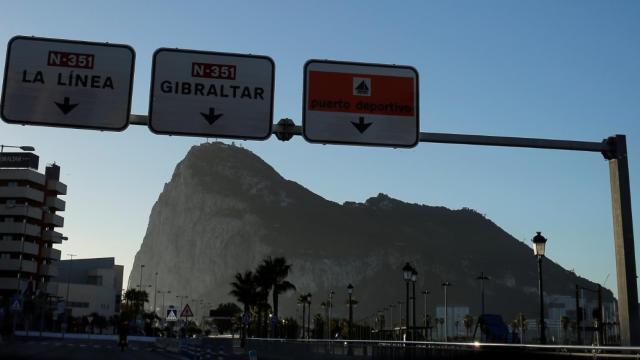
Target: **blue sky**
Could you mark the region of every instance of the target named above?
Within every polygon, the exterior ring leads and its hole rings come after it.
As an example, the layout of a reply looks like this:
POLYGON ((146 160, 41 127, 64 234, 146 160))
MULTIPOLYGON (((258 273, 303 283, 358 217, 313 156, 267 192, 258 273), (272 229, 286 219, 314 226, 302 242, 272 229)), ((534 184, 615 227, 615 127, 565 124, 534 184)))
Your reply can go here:
MULTIPOLYGON (((420 73, 421 131, 571 139, 597 141, 619 132, 628 136, 635 229, 640 232, 638 192, 640 149, 640 2, 634 1, 465 1, 260 1, 115 1, 93 2, 59 1, 24 1, 3 3, 3 19, 0 23, 0 52, 6 52, 6 43, 14 34, 130 44, 137 55, 132 113, 147 114, 152 51, 165 47, 270 55, 276 63, 275 120, 288 116, 300 124, 303 64, 312 58, 413 65, 420 73)), ((272 138, 264 142, 239 142, 266 160, 284 176, 333 201, 362 200, 382 192, 402 200, 452 208, 470 207, 479 210, 520 240, 530 241, 536 230, 548 237, 548 257, 568 268, 601 284, 610 273, 606 286, 615 290, 615 274, 608 166, 600 154, 423 143, 410 150, 309 144, 299 137, 285 144, 272 138)), ((192 145, 207 141, 202 138, 155 136, 144 126, 131 126, 121 133, 20 126, 0 123, 0 144, 33 144, 41 157, 41 164, 55 161, 62 166, 62 180, 69 185, 64 233, 71 239, 62 246, 63 251, 84 257, 115 256, 128 272, 145 232, 150 210, 177 163, 192 145)))

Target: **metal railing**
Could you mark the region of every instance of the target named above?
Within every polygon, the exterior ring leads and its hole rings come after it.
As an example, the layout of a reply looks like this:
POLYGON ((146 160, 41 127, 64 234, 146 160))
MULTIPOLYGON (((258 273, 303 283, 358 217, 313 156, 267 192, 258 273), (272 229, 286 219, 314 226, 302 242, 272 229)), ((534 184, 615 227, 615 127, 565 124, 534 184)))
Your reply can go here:
POLYGON ((524 344, 449 342, 397 341, 363 340, 323 340, 318 339, 302 340, 251 338, 246 343, 245 350, 255 350, 260 359, 280 359, 284 360, 303 359, 342 359, 347 358, 366 359, 452 359, 473 357, 490 358, 495 358, 533 359, 543 358, 552 359, 581 359, 587 356, 594 359, 640 358, 640 347, 592 346, 564 345, 546 345, 524 344))

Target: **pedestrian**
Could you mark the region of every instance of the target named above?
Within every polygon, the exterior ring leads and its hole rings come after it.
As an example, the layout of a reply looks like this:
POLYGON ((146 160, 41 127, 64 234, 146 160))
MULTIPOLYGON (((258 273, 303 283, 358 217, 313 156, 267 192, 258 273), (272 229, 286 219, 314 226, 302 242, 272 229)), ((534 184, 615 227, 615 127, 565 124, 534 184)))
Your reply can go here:
POLYGON ((125 347, 127 347, 127 340, 129 329, 128 323, 126 321, 122 321, 119 326, 118 328, 119 340, 119 346, 121 347, 121 351, 124 351, 125 347))
POLYGON ((217 360, 224 360, 226 357, 223 346, 219 346, 218 353, 218 355, 217 360))

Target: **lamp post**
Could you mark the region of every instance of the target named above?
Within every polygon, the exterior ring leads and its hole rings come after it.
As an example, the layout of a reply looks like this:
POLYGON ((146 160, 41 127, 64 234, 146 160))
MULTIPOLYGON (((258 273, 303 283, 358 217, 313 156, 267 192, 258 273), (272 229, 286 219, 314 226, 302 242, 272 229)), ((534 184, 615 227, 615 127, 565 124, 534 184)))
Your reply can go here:
POLYGON ((32 146, 20 146, 4 145, 0 145, 0 152, 1 154, 4 150, 4 148, 17 148, 23 151, 35 151, 35 148, 32 146))
MULTIPOLYGON (((390 304, 388 307, 388 308, 390 312, 390 329, 392 332, 392 340, 395 340, 395 334, 393 322, 393 311, 395 307, 395 305, 394 304, 390 304)), ((386 313, 386 307, 385 309, 385 315, 386 313)), ((386 318, 385 321, 386 323, 386 318)))
POLYGON ((428 317, 427 308, 427 295, 431 293, 429 292, 431 291, 425 290, 421 292, 424 296, 424 318, 425 336, 425 340, 427 340, 428 331, 427 324, 427 315, 428 317))
POLYGON ((482 271, 480 275, 475 278, 480 281, 481 287, 481 316, 485 314, 485 298, 484 281, 490 279, 489 277, 485 276, 483 272, 482 271))
POLYGON ((547 240, 544 236, 541 235, 541 232, 537 232, 532 240, 533 244, 534 255, 537 256, 538 270, 538 286, 539 290, 540 320, 540 340, 541 344, 546 344, 546 339, 544 317, 544 305, 543 290, 542 267, 542 260, 544 256, 545 252, 545 247, 547 240))
POLYGON ((145 266, 146 265, 142 264, 140 266, 140 273, 139 286, 139 290, 142 291, 142 279, 143 269, 145 266))
POLYGON ((447 303, 447 288, 452 285, 450 282, 444 281, 441 285, 443 286, 444 290, 444 323, 445 329, 444 333, 445 337, 445 342, 449 341, 448 340, 448 319, 447 312, 448 314, 447 303))
POLYGON ((156 301, 157 293, 157 292, 158 272, 155 272, 155 275, 154 298, 153 312, 157 315, 156 301))
POLYGON ((310 335, 311 325, 310 321, 311 315, 310 317, 311 311, 311 297, 312 297, 311 293, 307 293, 307 297, 306 295, 308 307, 307 318, 307 339, 310 339, 310 335))
POLYGON ((412 325, 411 340, 414 341, 416 340, 416 291, 415 284, 417 280, 417 272, 415 268, 412 271, 411 279, 412 285, 412 325))
POLYGON ((402 269, 403 273, 403 278, 405 282, 406 288, 406 308, 405 312, 406 312, 405 316, 406 322, 405 339, 405 341, 408 334, 409 314, 409 283, 411 280, 412 273, 413 269, 413 267, 407 262, 402 269))
POLYGON ((164 314, 165 320, 166 322, 166 317, 165 300, 165 295, 167 294, 171 294, 171 292, 170 290, 164 291, 158 290, 157 292, 162 294, 162 314, 164 314))
MULTIPOLYGON (((353 315, 353 306, 352 299, 353 289, 354 287, 350 283, 347 287, 348 296, 349 302, 349 312, 348 333, 348 339, 352 341, 352 337, 353 315)), ((348 356, 352 356, 353 354, 351 343, 349 343, 348 346, 348 356)))
POLYGON ((328 314, 328 338, 331 339, 332 337, 331 319, 332 317, 332 298, 334 294, 334 291, 330 289, 329 294, 328 314))

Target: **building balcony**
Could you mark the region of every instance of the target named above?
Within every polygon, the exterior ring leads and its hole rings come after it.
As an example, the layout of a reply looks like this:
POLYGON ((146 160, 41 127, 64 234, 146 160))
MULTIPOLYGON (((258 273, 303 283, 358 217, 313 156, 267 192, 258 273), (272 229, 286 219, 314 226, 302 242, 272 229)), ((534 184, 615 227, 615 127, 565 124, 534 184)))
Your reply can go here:
POLYGON ((40 256, 47 259, 59 261, 61 257, 61 251, 57 249, 53 248, 42 247, 41 249, 40 247, 40 256))
MULTIPOLYGON (((15 277, 0 277, 0 290, 13 290, 15 291, 18 287, 18 280, 17 276, 15 277)), ((20 289, 26 289, 28 285, 28 281, 26 280, 21 280, 20 283, 20 289)))
POLYGON ((57 180, 49 179, 47 182, 46 186, 47 190, 56 192, 59 195, 66 195, 67 191, 67 186, 61 182, 57 180))
POLYGON ((0 216, 23 217, 27 217, 38 220, 42 219, 42 210, 39 208, 26 205, 14 205, 0 204, 0 216))
POLYGON ((58 227, 63 227, 64 223, 64 219, 60 216, 55 214, 49 213, 45 213, 44 218, 44 223, 51 226, 58 227))
POLYGON ((25 234, 31 236, 39 237, 41 233, 41 228, 38 226, 22 222, 10 222, 4 221, 6 222, 0 222, 0 234, 25 234))
POLYGON ((47 196, 45 201, 45 205, 50 208, 52 208, 58 211, 64 211, 65 209, 65 201, 58 198, 54 196, 47 196))
POLYGON ((39 246, 34 243, 26 242, 22 243, 22 241, 16 240, 0 240, 0 252, 5 253, 23 253, 32 255, 36 256, 39 252, 39 246))
POLYGON ((27 181, 36 184, 41 185, 45 185, 45 176, 37 171, 29 169, 3 169, 0 172, 0 180, 21 181, 27 181))
POLYGON ((0 198, 15 199, 26 199, 42 203, 44 199, 44 192, 33 188, 21 186, 0 186, 0 198))
POLYGON ((49 242, 55 243, 59 244, 62 243, 63 238, 62 234, 53 230, 45 230, 43 231, 43 235, 42 237, 44 241, 49 242))
POLYGON ((29 260, 11 259, 0 259, 0 270, 5 271, 20 271, 20 262, 22 262, 22 272, 33 273, 34 275, 37 271, 37 262, 29 260))
POLYGON ((58 268, 56 265, 50 264, 41 264, 39 269, 38 274, 41 275, 52 277, 57 277, 58 275, 58 268))

